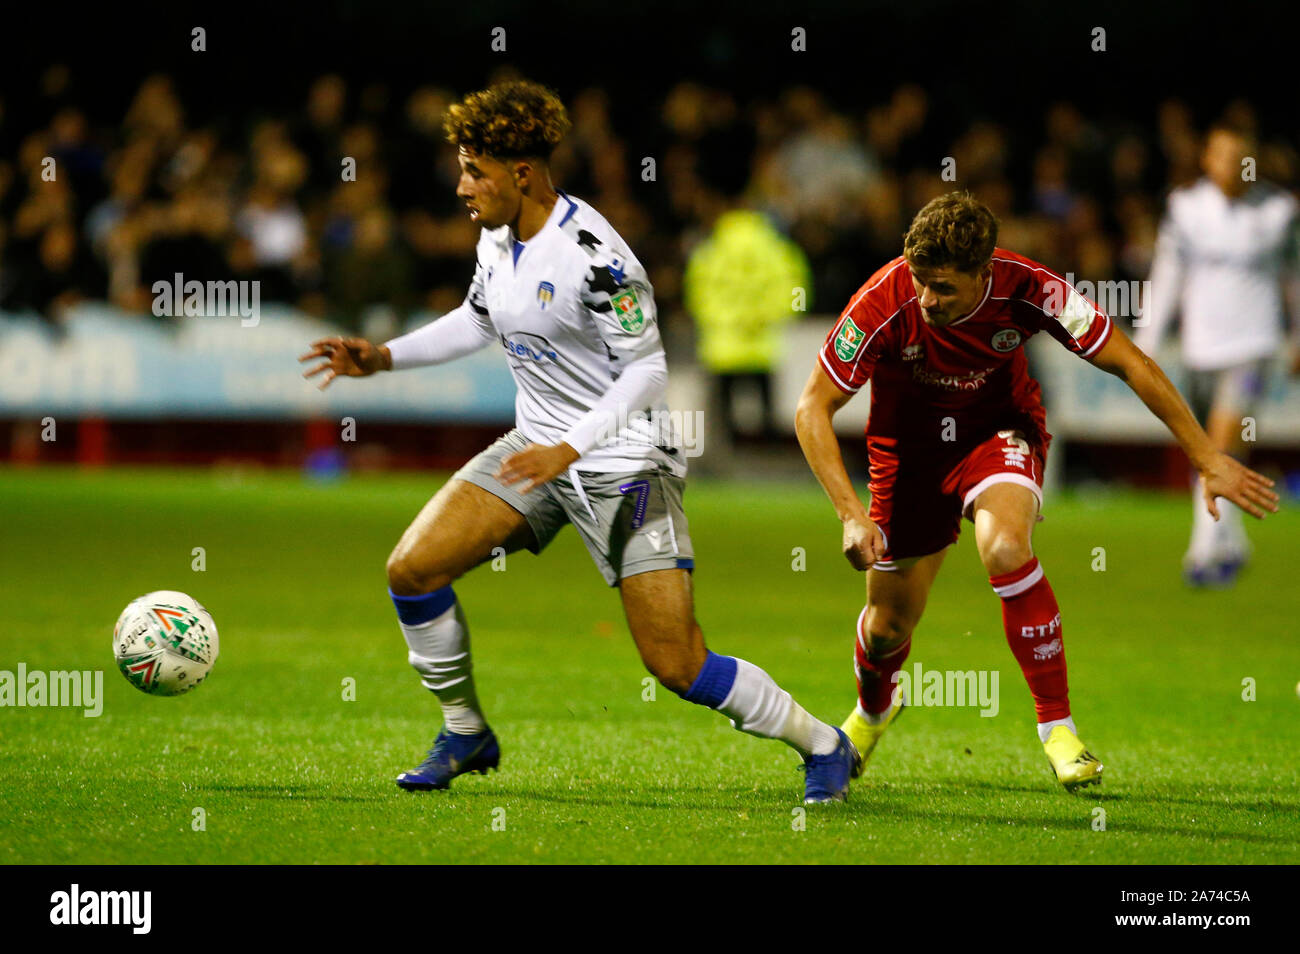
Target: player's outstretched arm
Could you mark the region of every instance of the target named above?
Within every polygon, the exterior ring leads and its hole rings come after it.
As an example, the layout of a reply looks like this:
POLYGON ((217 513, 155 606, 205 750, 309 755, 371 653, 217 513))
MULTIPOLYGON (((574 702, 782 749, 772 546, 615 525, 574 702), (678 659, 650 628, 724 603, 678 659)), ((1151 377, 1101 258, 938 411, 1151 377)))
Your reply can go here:
POLYGON ((1274 482, 1216 449, 1181 396, 1158 365, 1116 327, 1107 342, 1091 360, 1094 365, 1124 380, 1171 432, 1201 476, 1207 509, 1217 521, 1219 514, 1215 497, 1226 498, 1257 518, 1278 510, 1278 494, 1270 489, 1274 482))
POLYGON ((796 433, 807 462, 831 500, 843 526, 843 553, 857 570, 867 570, 884 555, 885 543, 879 528, 871 521, 866 509, 854 490, 846 470, 833 427, 833 416, 852 397, 836 386, 819 366, 815 366, 800 398, 796 415, 796 433))
POLYGON ((475 297, 479 288, 476 283, 463 305, 415 330, 378 346, 360 338, 328 337, 313 343, 312 350, 300 357, 300 361, 324 359, 322 363, 304 373, 305 378, 327 372, 320 385, 323 390, 338 376, 366 376, 379 371, 390 371, 446 363, 480 349, 495 340, 495 334, 486 315, 476 312, 475 297))
POLYGON ((303 376, 307 378, 326 372, 319 386, 323 390, 338 376, 367 376, 379 371, 392 369, 391 354, 386 346, 377 346, 362 338, 347 338, 335 336, 318 340, 311 345, 311 350, 299 358, 300 362, 323 358, 323 362, 305 371, 303 376))

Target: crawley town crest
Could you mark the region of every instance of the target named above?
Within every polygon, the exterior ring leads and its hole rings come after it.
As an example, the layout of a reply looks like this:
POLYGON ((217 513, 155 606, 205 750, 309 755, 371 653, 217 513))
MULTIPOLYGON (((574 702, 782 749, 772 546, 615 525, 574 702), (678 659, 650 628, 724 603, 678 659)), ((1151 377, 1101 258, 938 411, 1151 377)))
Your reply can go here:
POLYGON ((1013 350, 1020 345, 1022 338, 1021 333, 1015 329, 1004 329, 997 332, 992 336, 991 345, 997 352, 1008 352, 1013 350))

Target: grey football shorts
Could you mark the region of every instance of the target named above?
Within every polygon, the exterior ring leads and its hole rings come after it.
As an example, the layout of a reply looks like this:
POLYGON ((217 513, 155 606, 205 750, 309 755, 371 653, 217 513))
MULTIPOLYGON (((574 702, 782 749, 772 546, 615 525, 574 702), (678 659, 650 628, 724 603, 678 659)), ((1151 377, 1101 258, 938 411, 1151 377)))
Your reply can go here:
POLYGON ((649 462, 643 471, 621 474, 571 471, 523 495, 521 483, 509 487, 494 478, 504 458, 528 446, 529 442, 517 429, 512 429, 456 472, 452 478, 468 481, 501 499, 525 516, 537 541, 529 550, 539 554, 568 522, 573 524, 606 582, 613 587, 622 578, 660 569, 694 569, 693 549, 682 501, 685 481, 649 462))
POLYGON ((1270 368, 1270 359, 1264 358, 1247 361, 1221 369, 1209 370, 1188 370, 1188 403, 1203 426, 1207 421, 1211 408, 1238 415, 1252 415, 1264 389, 1270 368))

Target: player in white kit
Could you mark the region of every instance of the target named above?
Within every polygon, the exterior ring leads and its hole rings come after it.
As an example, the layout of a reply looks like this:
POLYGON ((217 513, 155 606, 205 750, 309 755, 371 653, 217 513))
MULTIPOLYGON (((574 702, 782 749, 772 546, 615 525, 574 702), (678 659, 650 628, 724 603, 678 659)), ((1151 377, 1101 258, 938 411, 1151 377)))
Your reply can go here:
MULTIPOLYGON (((1134 339, 1139 349, 1153 354, 1175 315, 1179 316, 1183 363, 1188 370, 1188 401, 1217 449, 1243 459, 1247 456, 1246 417, 1252 416, 1267 381, 1272 358, 1282 350, 1288 297, 1295 318, 1295 287, 1300 274, 1300 207, 1289 193, 1248 176, 1255 145, 1252 134, 1223 124, 1210 129, 1201 161, 1206 177, 1171 193, 1150 276, 1151 298, 1145 321, 1139 324, 1134 339)), ((1207 513, 1199 487, 1193 490, 1194 524, 1184 563, 1184 577, 1193 586, 1229 585, 1250 555, 1240 509, 1220 497, 1221 518, 1217 522, 1207 513)))
POLYGON ((693 553, 682 502, 686 464, 675 433, 663 423, 667 371, 652 291, 644 269, 616 232, 591 206, 552 187, 548 157, 570 124, 556 95, 532 82, 515 81, 472 94, 450 108, 444 122, 449 141, 458 147, 461 173, 457 193, 482 228, 473 280, 465 303, 437 320, 380 347, 354 337, 318 340, 302 360, 325 359, 305 375, 352 376, 443 363, 490 345, 501 346, 517 386, 516 427, 452 476, 406 530, 387 562, 389 587, 413 665, 442 706, 444 725, 424 762, 396 780, 404 790, 445 789, 456 775, 497 768, 500 747, 475 694, 467 622, 451 583, 492 556, 494 549, 541 551, 566 522, 574 525, 607 583, 618 587, 631 633, 646 668, 665 686, 688 700, 719 710, 740 730, 789 743, 805 759, 805 802, 843 800, 858 754, 842 731, 812 717, 758 666, 707 650, 692 608, 693 553))

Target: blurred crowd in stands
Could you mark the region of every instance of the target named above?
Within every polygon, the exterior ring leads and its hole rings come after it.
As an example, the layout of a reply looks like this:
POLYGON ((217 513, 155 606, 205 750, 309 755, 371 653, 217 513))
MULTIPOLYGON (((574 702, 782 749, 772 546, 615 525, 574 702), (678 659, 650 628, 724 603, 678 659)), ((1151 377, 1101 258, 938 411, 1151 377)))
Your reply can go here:
MULTIPOLYGON (((67 304, 89 297, 149 316, 153 283, 181 272, 187 279, 259 279, 262 303, 285 302, 359 333, 386 334, 414 310, 446 311, 463 300, 478 232, 454 195, 458 165, 440 130, 444 108, 466 91, 433 85, 403 90, 326 75, 306 80, 298 109, 208 125, 193 122, 177 82, 163 74, 146 78, 116 116, 92 117, 77 99, 68 67, 55 65, 40 78, 45 112, 23 129, 0 107, 0 310, 33 311, 56 323, 67 304), (344 157, 355 160, 355 181, 344 181, 344 157)), ((771 99, 740 97, 727 90, 680 81, 658 100, 616 104, 599 88, 564 91, 574 129, 553 160, 555 183, 599 208, 648 267, 669 333, 690 327, 682 308, 682 279, 688 258, 720 213, 743 198, 803 249, 811 266, 810 313, 837 312, 873 270, 900 252, 901 236, 914 212, 931 197, 954 188, 968 188, 990 205, 1002 221, 1000 244, 1092 281, 1146 278, 1165 193, 1197 178, 1201 128, 1206 120, 1177 99, 1154 104, 1126 121, 1100 120, 1066 101, 1009 124, 945 115, 926 90, 913 84, 864 92, 861 103, 832 102, 818 90, 795 86, 771 99), (942 178, 945 158, 954 160, 955 182, 942 178)), ((1295 148, 1263 128, 1258 175, 1294 189, 1300 167, 1295 148)), ((1255 125, 1252 106, 1239 101, 1228 108, 1234 122, 1255 125)))

